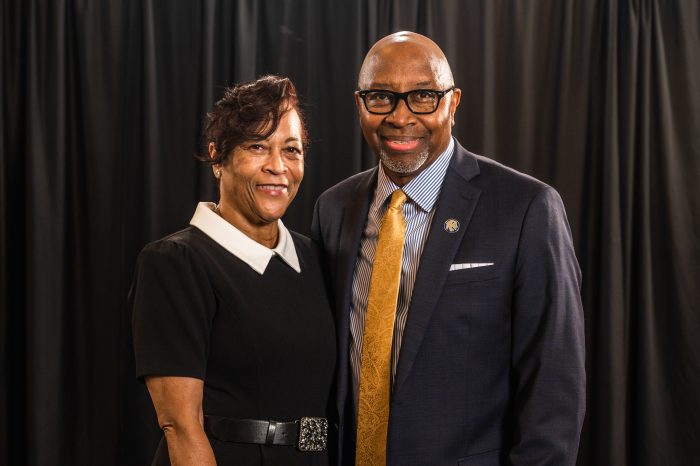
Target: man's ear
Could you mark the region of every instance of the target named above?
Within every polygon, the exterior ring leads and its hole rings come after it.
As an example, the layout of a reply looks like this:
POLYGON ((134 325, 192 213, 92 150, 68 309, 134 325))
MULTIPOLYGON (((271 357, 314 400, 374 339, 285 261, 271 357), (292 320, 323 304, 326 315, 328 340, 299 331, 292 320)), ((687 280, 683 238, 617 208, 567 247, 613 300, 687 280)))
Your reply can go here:
POLYGON ((458 108, 461 98, 461 89, 455 88, 452 93, 450 104, 450 115, 451 125, 454 126, 455 122, 454 116, 456 112, 457 106, 458 108))
POLYGON ((356 106, 358 110, 358 112, 361 112, 363 110, 364 106, 363 100, 359 95, 358 93, 354 93, 355 103, 356 106))

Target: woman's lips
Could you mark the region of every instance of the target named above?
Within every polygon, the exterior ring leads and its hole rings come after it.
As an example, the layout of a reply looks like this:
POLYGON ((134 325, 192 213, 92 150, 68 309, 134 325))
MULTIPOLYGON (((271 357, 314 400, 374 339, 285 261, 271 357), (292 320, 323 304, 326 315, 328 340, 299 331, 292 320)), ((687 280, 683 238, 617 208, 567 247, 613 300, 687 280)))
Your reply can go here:
POLYGON ((399 152, 405 152, 415 150, 419 144, 420 138, 390 138, 384 137, 383 140, 386 147, 392 151, 399 152))
POLYGON ((279 196, 287 194, 287 185, 269 184, 259 184, 256 188, 261 191, 272 196, 279 196))

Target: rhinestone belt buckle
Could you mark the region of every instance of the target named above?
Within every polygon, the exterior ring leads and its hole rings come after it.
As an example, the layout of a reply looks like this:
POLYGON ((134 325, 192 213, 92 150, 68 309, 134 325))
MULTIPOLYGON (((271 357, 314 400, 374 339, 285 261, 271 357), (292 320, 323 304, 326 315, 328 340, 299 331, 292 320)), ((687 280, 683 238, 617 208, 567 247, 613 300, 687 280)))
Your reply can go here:
POLYGON ((317 417, 302 417, 299 421, 299 426, 298 449, 301 451, 324 451, 327 445, 328 427, 328 419, 317 417))

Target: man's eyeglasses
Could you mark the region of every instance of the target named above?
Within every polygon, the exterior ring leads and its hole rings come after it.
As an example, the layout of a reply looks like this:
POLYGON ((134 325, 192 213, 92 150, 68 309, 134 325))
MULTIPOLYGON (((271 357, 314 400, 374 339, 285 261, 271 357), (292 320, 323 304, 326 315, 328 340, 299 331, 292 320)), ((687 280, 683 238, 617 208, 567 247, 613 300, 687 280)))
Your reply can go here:
POLYGON ((362 90, 356 92, 363 101, 367 111, 373 114, 388 114, 394 111, 399 100, 404 100, 409 110, 415 114, 429 114, 436 111, 443 96, 454 89, 454 87, 444 90, 419 89, 401 93, 385 90, 362 90))

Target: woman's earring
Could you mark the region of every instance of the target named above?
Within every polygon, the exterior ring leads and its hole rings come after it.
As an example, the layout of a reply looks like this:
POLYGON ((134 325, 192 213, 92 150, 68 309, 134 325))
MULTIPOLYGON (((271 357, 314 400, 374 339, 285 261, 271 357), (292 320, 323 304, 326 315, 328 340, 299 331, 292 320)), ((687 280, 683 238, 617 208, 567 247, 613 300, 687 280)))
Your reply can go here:
POLYGON ((221 169, 216 169, 214 173, 216 178, 219 179, 221 176, 221 169))

